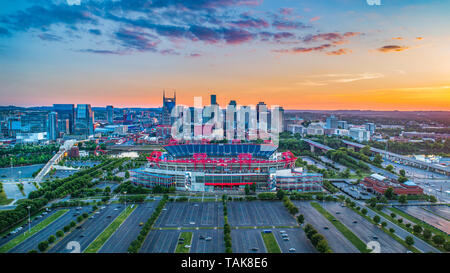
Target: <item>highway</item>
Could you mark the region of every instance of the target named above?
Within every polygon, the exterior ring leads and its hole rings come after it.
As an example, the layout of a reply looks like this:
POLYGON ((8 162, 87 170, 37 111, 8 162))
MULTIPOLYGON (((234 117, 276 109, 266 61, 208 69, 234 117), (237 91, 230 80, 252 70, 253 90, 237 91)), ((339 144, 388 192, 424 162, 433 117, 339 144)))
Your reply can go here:
POLYGON ((299 213, 304 215, 305 219, 305 224, 310 224, 321 234, 325 237, 329 245, 333 252, 340 253, 359 253, 359 250, 349 241, 342 234, 339 230, 319 212, 314 208, 311 205, 309 201, 293 201, 294 205, 296 205, 299 209, 299 213), (324 227, 328 227, 328 229, 324 229, 324 227))
POLYGON ((378 227, 369 222, 361 216, 355 212, 346 207, 342 207, 337 203, 324 202, 320 204, 331 214, 344 224, 348 228, 366 244, 371 241, 377 241, 380 245, 382 253, 406 253, 407 249, 402 245, 396 241, 378 227), (357 223, 353 223, 354 220, 357 223))
POLYGON ((75 208, 71 208, 68 212, 64 214, 49 225, 26 240, 9 251, 15 253, 26 253, 33 249, 38 251, 38 244, 43 241, 47 240, 51 235, 55 235, 58 230, 62 230, 64 226, 68 225, 72 221, 76 221, 77 216, 73 215, 76 213, 80 215, 85 212, 89 212, 91 207, 83 207, 82 211, 75 208))
POLYGON ((52 253, 67 253, 72 251, 65 248, 70 241, 75 241, 79 243, 81 248, 81 253, 85 250, 91 242, 95 240, 99 234, 103 232, 106 227, 123 211, 125 205, 118 205, 108 205, 105 209, 101 210, 99 214, 95 214, 94 219, 89 219, 83 224, 81 229, 75 229, 68 235, 62 240, 53 247, 49 252, 52 253))
MULTIPOLYGON (((366 208, 368 212, 367 215, 371 217, 372 218, 376 215, 377 215, 381 218, 380 223, 384 221, 387 223, 386 229, 388 229, 392 228, 395 230, 395 234, 399 237, 404 240, 406 236, 410 236, 413 237, 414 241, 414 246, 419 250, 425 253, 430 252, 438 253, 440 251, 423 241, 419 238, 400 227, 384 217, 383 216, 376 213, 368 207, 366 206, 361 202, 359 205, 362 208, 366 208)), ((387 214, 390 214, 391 212, 387 210, 383 211, 387 214)))

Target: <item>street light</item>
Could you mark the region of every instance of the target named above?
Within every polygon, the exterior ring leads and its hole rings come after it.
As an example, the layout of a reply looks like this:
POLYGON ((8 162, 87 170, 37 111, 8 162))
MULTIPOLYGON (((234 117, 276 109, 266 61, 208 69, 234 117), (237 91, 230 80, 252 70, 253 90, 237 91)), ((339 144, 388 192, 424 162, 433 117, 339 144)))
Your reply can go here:
POLYGON ((127 191, 124 191, 125 197, 125 210, 126 208, 126 195, 127 191))
POLYGON ((29 224, 29 234, 31 229, 31 225, 30 212, 31 206, 27 206, 27 207, 29 214, 28 222, 29 224))

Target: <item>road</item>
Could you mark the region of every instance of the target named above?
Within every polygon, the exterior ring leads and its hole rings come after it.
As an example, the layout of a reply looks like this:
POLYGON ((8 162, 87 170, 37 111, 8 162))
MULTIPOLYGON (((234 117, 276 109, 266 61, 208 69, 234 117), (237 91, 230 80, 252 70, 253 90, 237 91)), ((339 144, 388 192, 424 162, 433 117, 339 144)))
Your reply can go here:
POLYGON ((401 210, 413 216, 418 219, 423 221, 437 228, 438 229, 450 234, 450 222, 446 220, 439 216, 437 216, 425 210, 421 207, 417 206, 396 206, 396 208, 401 210))
POLYGON ((76 221, 77 216, 73 215, 76 213, 81 214, 85 212, 89 212, 91 208, 89 207, 83 207, 82 210, 78 210, 75 208, 71 208, 68 212, 64 214, 49 225, 26 240, 9 251, 13 253, 26 253, 33 249, 38 251, 38 244, 43 241, 47 240, 51 235, 55 235, 58 230, 62 230, 64 226, 68 225, 72 221, 76 221))
POLYGON ((101 234, 108 225, 123 211, 124 207, 123 205, 108 205, 105 209, 101 210, 99 214, 95 214, 94 219, 89 219, 83 224, 81 229, 75 229, 68 235, 62 240, 53 247, 49 252, 52 253, 67 253, 72 251, 65 248, 70 241, 75 241, 79 243, 81 248, 81 253, 85 250, 91 242, 95 240, 99 234, 101 234))
POLYGON ((369 222, 361 216, 355 212, 346 207, 342 207, 337 203, 324 202, 320 204, 331 214, 344 224, 348 228, 366 244, 371 241, 378 241, 380 244, 382 253, 406 253, 407 249, 402 245, 396 241, 378 227, 369 222), (354 224, 353 221, 358 221, 354 224), (373 237, 376 235, 377 239, 373 237), (338 214, 335 212, 341 212, 338 214))
MULTIPOLYGON (((423 241, 419 238, 400 227, 384 217, 383 216, 376 213, 368 207, 361 203, 358 204, 362 208, 366 208, 368 212, 367 215, 372 218, 376 215, 377 215, 381 218, 380 223, 384 221, 385 222, 387 223, 386 229, 388 229, 392 228, 395 230, 395 234, 399 237, 404 240, 406 236, 410 236, 413 237, 414 241, 414 246, 419 250, 425 253, 430 252, 436 253, 440 252, 440 251, 423 241)), ((390 213, 386 211, 385 211, 385 213, 390 213)))
POLYGON ((300 212, 299 213, 304 215, 305 219, 305 224, 310 224, 315 227, 316 230, 325 237, 327 241, 333 252, 340 253, 359 253, 359 250, 349 241, 345 238, 339 230, 319 212, 314 208, 311 205, 309 201, 293 201, 294 205, 298 207, 300 212), (324 229, 324 227, 328 227, 328 229, 324 229))

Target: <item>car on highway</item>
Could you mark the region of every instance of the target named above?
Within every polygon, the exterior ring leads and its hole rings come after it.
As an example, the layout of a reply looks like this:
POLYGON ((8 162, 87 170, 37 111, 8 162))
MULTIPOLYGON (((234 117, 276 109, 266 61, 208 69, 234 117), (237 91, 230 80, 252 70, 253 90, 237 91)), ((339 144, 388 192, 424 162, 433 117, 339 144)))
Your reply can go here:
POLYGON ((284 237, 283 240, 285 241, 289 241, 289 238, 288 237, 284 237))
POLYGON ((355 224, 358 222, 355 220, 352 222, 355 224))
POLYGON ((376 236, 372 236, 373 239, 376 240, 379 238, 376 236))
POLYGON ((291 248, 290 247, 289 252, 295 252, 297 250, 295 248, 291 248))
POLYGON ((200 234, 199 239, 205 239, 205 238, 202 234, 201 236, 200 234))
POLYGON ((254 247, 250 249, 253 251, 258 251, 260 249, 256 247, 254 247))
POLYGON ((212 239, 212 237, 209 237, 205 238, 205 241, 211 241, 212 239))
POLYGON ((330 228, 327 226, 325 226, 324 229, 327 230, 330 228))
POLYGON ((144 224, 145 223, 141 222, 140 221, 139 226, 143 226, 144 224))

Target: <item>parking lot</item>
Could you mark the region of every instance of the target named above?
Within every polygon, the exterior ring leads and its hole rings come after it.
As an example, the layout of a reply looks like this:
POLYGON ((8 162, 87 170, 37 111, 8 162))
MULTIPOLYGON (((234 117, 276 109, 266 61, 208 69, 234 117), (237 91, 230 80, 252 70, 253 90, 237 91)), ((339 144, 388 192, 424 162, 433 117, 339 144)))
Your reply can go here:
POLYGON ((224 239, 223 238, 224 234, 222 229, 201 229, 197 230, 194 230, 191 245, 191 253, 224 253, 225 251, 224 239))
POLYGON ((33 249, 38 251, 38 244, 43 241, 47 240, 50 236, 55 234, 58 230, 62 230, 64 226, 68 225, 72 221, 76 221, 77 216, 85 212, 89 212, 92 208, 87 206, 79 210, 75 208, 71 208, 68 212, 64 214, 46 227, 15 247, 8 252, 17 253, 26 253, 33 249))
POLYGON ((296 220, 289 214, 280 201, 252 201, 246 202, 228 202, 228 212, 229 216, 228 221, 231 226, 292 226, 296 226, 297 224, 296 220))
POLYGON ((144 224, 152 214, 158 202, 146 202, 148 203, 138 204, 134 211, 128 217, 112 235, 99 251, 101 253, 127 253, 128 248, 132 241, 136 239, 140 232, 142 228, 140 225, 140 223, 144 224))
POLYGON ((317 252, 306 236, 305 232, 300 228, 288 228, 284 229, 271 229, 274 234, 280 248, 283 253, 313 253, 317 252))
POLYGON ((346 226, 358 237, 366 244, 371 241, 377 241, 380 245, 382 253, 406 253, 407 249, 402 245, 396 241, 378 227, 369 222, 357 213, 346 207, 341 207, 340 203, 329 202, 325 202, 320 204, 331 214, 335 217, 346 226))
POLYGON ((447 233, 448 234, 450 234, 450 221, 448 221, 439 216, 435 215, 432 213, 419 206, 396 206, 396 208, 401 210, 413 216, 418 219, 423 221, 447 233))
POLYGON ((325 237, 331 249, 336 253, 359 253, 358 249, 349 241, 343 236, 341 232, 337 230, 335 226, 329 221, 319 212, 314 208, 311 205, 309 201, 293 201, 294 205, 295 205, 299 208, 300 214, 304 215, 306 224, 308 223, 315 227, 316 230, 325 237))
POLYGON ((143 244, 140 251, 142 253, 173 253, 176 248, 179 235, 182 230, 151 230, 143 244))
POLYGON ((431 211, 436 214, 445 219, 450 219, 450 207, 444 205, 442 206, 430 206, 422 207, 425 209, 431 211))
POLYGON ((261 233, 262 229, 231 229, 232 245, 232 249, 233 253, 267 253, 261 233))
POLYGON ((91 242, 95 240, 95 239, 124 209, 124 205, 109 205, 104 209, 99 211, 99 213, 95 215, 93 219, 89 218, 81 227, 80 229, 75 229, 68 235, 62 240, 53 247, 49 252, 52 253, 64 253, 71 252, 71 249, 66 249, 67 244, 72 241, 75 241, 79 243, 81 252, 85 250, 91 242))
POLYGON ((223 227, 223 206, 221 202, 168 202, 166 205, 154 226, 155 227, 223 227))

